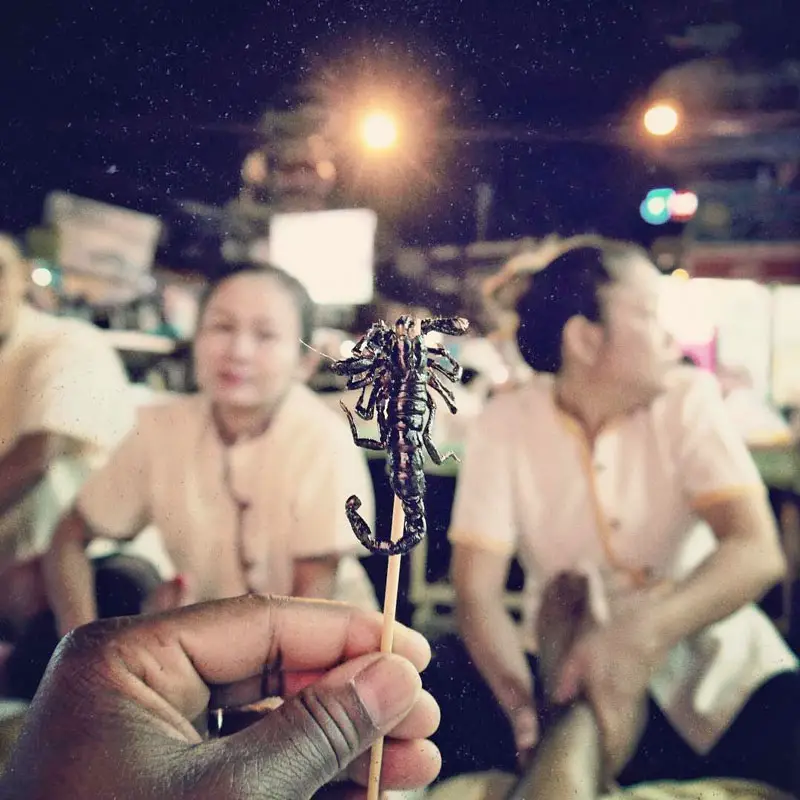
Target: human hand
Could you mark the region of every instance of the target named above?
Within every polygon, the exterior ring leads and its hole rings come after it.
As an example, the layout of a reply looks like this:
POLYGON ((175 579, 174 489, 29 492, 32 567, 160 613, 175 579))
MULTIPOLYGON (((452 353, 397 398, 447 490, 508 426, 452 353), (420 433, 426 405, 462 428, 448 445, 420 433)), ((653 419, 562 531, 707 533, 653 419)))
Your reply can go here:
MULTIPOLYGON (((588 580, 584 575, 573 572, 561 572, 549 581, 543 591, 536 622, 538 641, 539 673, 545 701, 544 714, 548 714, 550 704, 557 689, 561 667, 581 631, 588 629, 593 622, 591 615, 588 580)), ((519 765, 524 770, 530 763, 534 748, 540 739, 539 714, 531 702, 514 711, 507 712, 514 732, 519 765)))
POLYGON ((554 701, 558 689, 562 668, 580 635, 591 629, 597 624, 591 609, 589 580, 584 574, 573 572, 561 572, 548 581, 543 590, 538 612, 536 627, 538 642, 539 675, 546 704, 554 701))
POLYGON ((124 618, 98 622, 79 628, 62 641, 48 668, 0 790, 0 797, 37 799, 98 797, 208 800, 307 799, 343 772, 348 779, 325 797, 363 797, 368 774, 370 744, 387 734, 382 767, 382 788, 420 788, 435 779, 441 763, 437 748, 426 739, 438 727, 439 711, 434 699, 422 690, 419 673, 430 660, 430 649, 422 635, 397 625, 394 655, 379 654, 382 615, 335 603, 249 596, 193 606, 151 617, 124 618), (263 674, 280 669, 285 703, 244 730, 221 739, 204 741, 191 723, 207 710, 211 690, 246 704, 259 699, 263 674))
POLYGON ((666 649, 658 640, 649 621, 652 617, 652 608, 672 587, 655 586, 626 595, 623 600, 615 601, 616 611, 611 622, 586 629, 576 640, 562 666, 555 692, 555 700, 559 703, 569 702, 583 692, 591 703, 602 731, 607 766, 611 773, 617 773, 631 756, 643 728, 646 695, 653 674, 666 657, 666 649))

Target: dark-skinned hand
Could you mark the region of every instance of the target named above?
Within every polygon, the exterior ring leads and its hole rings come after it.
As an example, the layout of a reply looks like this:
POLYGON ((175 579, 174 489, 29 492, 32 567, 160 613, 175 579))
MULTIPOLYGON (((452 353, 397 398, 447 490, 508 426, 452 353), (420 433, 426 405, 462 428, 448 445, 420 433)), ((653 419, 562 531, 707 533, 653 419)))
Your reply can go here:
POLYGON ((79 628, 63 639, 49 666, 0 789, 0 798, 35 800, 101 798, 120 800, 238 800, 366 797, 370 745, 385 734, 381 789, 420 788, 434 780, 441 766, 438 750, 427 739, 439 724, 439 707, 421 687, 419 673, 428 663, 431 651, 423 636, 397 624, 393 655, 379 654, 382 615, 335 603, 249 596, 188 607, 154 616, 101 621, 79 628), (212 693, 246 703, 258 700, 265 669, 281 669, 284 703, 241 732, 207 741, 192 723, 204 716, 212 693))

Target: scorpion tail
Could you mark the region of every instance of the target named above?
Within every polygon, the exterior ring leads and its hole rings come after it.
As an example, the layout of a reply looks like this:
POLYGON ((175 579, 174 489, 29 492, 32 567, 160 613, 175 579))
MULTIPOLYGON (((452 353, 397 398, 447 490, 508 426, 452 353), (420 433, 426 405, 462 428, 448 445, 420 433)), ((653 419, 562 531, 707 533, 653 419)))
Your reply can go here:
POLYGON ((362 503, 356 495, 352 495, 347 500, 345 506, 346 515, 353 531, 359 542, 372 553, 388 556, 405 554, 422 539, 425 533, 425 522, 424 517, 417 520, 406 518, 403 536, 396 541, 380 540, 373 535, 368 525, 358 512, 362 503))
POLYGON ((363 502, 356 495, 352 495, 347 500, 345 504, 345 512, 348 520, 355 535, 360 543, 371 552, 382 552, 380 545, 372 533, 367 523, 358 512, 363 502))

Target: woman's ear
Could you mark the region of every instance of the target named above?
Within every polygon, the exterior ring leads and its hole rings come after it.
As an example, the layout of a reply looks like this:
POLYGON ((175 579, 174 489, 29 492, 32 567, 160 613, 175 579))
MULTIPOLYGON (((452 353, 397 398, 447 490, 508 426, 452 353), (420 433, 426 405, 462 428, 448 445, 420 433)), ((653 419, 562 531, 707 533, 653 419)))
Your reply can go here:
POLYGON ((583 316, 576 316, 570 318, 565 325, 562 338, 562 344, 565 363, 579 364, 587 368, 595 365, 599 357, 603 339, 602 325, 592 322, 583 316))

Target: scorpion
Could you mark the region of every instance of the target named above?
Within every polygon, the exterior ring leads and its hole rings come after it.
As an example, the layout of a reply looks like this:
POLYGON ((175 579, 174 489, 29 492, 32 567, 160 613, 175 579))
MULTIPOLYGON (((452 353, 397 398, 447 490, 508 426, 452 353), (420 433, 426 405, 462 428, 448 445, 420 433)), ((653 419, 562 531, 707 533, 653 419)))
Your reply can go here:
POLYGON ((332 369, 336 374, 348 376, 347 389, 362 389, 354 410, 361 419, 372 420, 377 412, 380 440, 360 437, 353 414, 344 403, 339 401, 347 416, 354 443, 363 449, 386 452, 388 476, 392 490, 402 504, 405 518, 402 536, 395 541, 374 536, 359 511, 361 500, 354 494, 345 503, 346 515, 356 537, 371 552, 390 556, 406 554, 426 535, 425 500, 424 450, 438 466, 448 459, 459 460, 453 451, 441 454, 432 440, 431 431, 437 407, 430 390, 436 390, 452 413, 457 413, 452 390, 441 382, 439 375, 454 383, 460 379, 463 369, 444 346, 428 347, 424 336, 432 331, 453 335, 463 335, 469 327, 468 321, 460 317, 437 317, 418 320, 418 332, 413 332, 414 319, 410 316, 400 316, 393 329, 382 320, 372 325, 354 346, 350 357, 334 362, 332 369))

